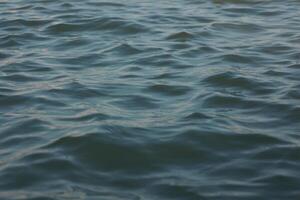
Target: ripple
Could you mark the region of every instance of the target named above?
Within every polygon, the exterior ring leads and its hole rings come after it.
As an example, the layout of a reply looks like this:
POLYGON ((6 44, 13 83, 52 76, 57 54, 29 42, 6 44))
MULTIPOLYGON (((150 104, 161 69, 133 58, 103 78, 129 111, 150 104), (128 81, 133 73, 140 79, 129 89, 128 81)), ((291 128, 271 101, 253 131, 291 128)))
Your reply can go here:
POLYGON ((77 81, 73 81, 69 83, 67 83, 60 88, 54 89, 50 89, 49 92, 54 94, 55 95, 59 95, 70 96, 76 98, 89 98, 103 96, 104 94, 100 91, 96 89, 90 88, 89 87, 84 85, 77 81))
POLYGON ((82 38, 73 38, 75 39, 71 39, 67 41, 61 42, 60 42, 54 47, 56 48, 63 51, 68 50, 70 48, 80 48, 84 46, 90 45, 89 40, 82 38))
POLYGON ((71 117, 68 117, 60 118, 60 120, 65 121, 73 121, 77 122, 92 121, 98 121, 102 120, 109 119, 109 116, 108 116, 104 114, 91 111, 85 111, 83 112, 71 117))
POLYGON ((4 108, 10 106, 15 106, 19 104, 19 105, 24 103, 30 99, 29 97, 25 97, 21 95, 0 95, 0 102, 1 102, 0 104, 2 108, 4 108))
POLYGON ((198 193, 195 188, 191 188, 190 186, 186 185, 168 184, 157 184, 153 190, 153 192, 157 193, 159 195, 163 197, 161 198, 181 198, 198 199, 202 199, 205 197, 202 195, 198 194, 198 193))
POLYGON ((88 2, 88 4, 92 6, 111 7, 124 7, 125 5, 120 3, 110 2, 88 2))
POLYGON ((48 33, 49 31, 49 33, 54 35, 67 32, 74 32, 82 30, 82 26, 80 24, 64 23, 58 23, 60 24, 55 24, 49 25, 46 29, 48 33))
POLYGON ((47 128, 50 125, 49 122, 47 122, 43 120, 35 118, 30 118, 19 122, 19 120, 16 122, 14 127, 8 127, 4 129, 2 129, 1 134, 1 136, 10 136, 12 137, 14 132, 19 131, 17 130, 22 130, 22 131, 19 135, 21 136, 15 138, 20 138, 21 141, 22 137, 26 137, 23 135, 37 133, 41 132, 47 128))
POLYGON ((259 58, 254 59, 256 58, 251 58, 247 56, 232 54, 226 54, 228 55, 224 55, 223 54, 222 59, 227 62, 238 63, 253 63, 259 58))
POLYGON ((170 79, 179 78, 180 76, 180 75, 172 73, 163 73, 165 74, 161 74, 154 77, 151 79, 170 79))
POLYGON ((293 162, 297 162, 299 159, 299 157, 297 155, 300 149, 298 148, 300 147, 292 146, 279 146, 276 148, 270 148, 262 151, 254 155, 255 160, 256 159, 265 160, 274 160, 274 155, 279 158, 285 158, 293 162))
POLYGON ((220 87, 225 88, 229 87, 233 88, 237 88, 241 90, 247 90, 252 91, 258 94, 268 94, 273 92, 274 90, 271 89, 270 83, 265 83, 258 80, 253 80, 249 78, 236 75, 236 74, 229 72, 219 74, 210 76, 202 81, 212 85, 215 87, 220 87))
POLYGON ((185 117, 186 120, 190 120, 205 119, 209 119, 210 117, 204 114, 197 112, 195 112, 185 117))
POLYGON ((136 173, 141 170, 145 170, 150 169, 154 167, 153 165, 147 157, 147 151, 143 151, 139 150, 139 145, 132 145, 123 143, 117 143, 101 134, 95 134, 97 133, 76 137, 64 137, 58 140, 51 144, 48 148, 63 148, 67 152, 73 153, 70 155, 76 155, 77 160, 83 163, 88 167, 99 169, 112 171, 117 170, 129 170, 136 173), (107 152, 111 152, 108 157, 107 152))
POLYGON ((164 95, 171 96, 178 96, 187 94, 191 89, 187 86, 179 85, 171 85, 157 84, 148 87, 147 90, 148 91, 164 95))
POLYGON ((114 101, 114 105, 115 104, 119 106, 124 108, 139 109, 153 109, 158 108, 157 100, 155 100, 155 99, 143 96, 139 96, 137 95, 135 96, 129 96, 124 99, 125 100, 114 101))
POLYGON ((123 19, 119 18, 101 18, 103 19, 98 19, 93 21, 91 25, 92 25, 93 29, 99 31, 103 31, 107 30, 116 31, 117 33, 128 34, 136 34, 141 33, 147 31, 147 28, 143 25, 136 22, 129 22, 123 19))
POLYGON ((117 45, 116 46, 111 48, 104 51, 104 53, 110 52, 115 53, 122 55, 133 55, 141 53, 141 50, 140 50, 129 44, 124 44, 126 43, 117 45))
POLYGON ((166 39, 168 40, 172 40, 185 41, 192 39, 194 37, 193 34, 183 31, 184 32, 180 32, 169 35, 166 39))
POLYGON ((230 151, 238 151, 236 150, 242 151, 242 150, 246 151, 250 149, 254 146, 260 149, 264 149, 269 146, 286 144, 287 142, 279 138, 272 136, 261 134, 235 134, 219 133, 204 131, 192 130, 188 130, 179 135, 178 136, 178 140, 183 141, 191 141, 191 144, 195 143, 204 147, 211 149, 219 149, 214 153, 219 154, 226 156, 223 151, 227 150, 230 151), (227 148, 230 146, 232 148, 227 148))
POLYGON ((30 74, 26 74, 22 73, 24 74, 14 74, 7 76, 2 76, 3 80, 9 81, 20 82, 39 81, 41 80, 37 78, 29 75, 30 74))
POLYGON ((162 53, 162 54, 155 55, 157 54, 152 55, 148 55, 144 57, 140 57, 136 62, 138 64, 142 65, 159 66, 178 66, 178 62, 174 61, 176 60, 176 56, 173 55, 169 53, 162 53))
POLYGON ((294 64, 289 66, 288 67, 288 68, 297 69, 299 69, 300 68, 300 64, 294 64))
POLYGON ((3 47, 11 47, 20 46, 21 44, 21 43, 16 41, 13 39, 6 39, 0 43, 0 46, 3 47))
POLYGON ((209 107, 230 108, 234 108, 247 109, 254 108, 260 105, 259 103, 260 102, 247 100, 241 97, 231 96, 224 95, 220 94, 216 93, 218 94, 210 95, 204 99, 203 103, 203 107, 209 107))
MULTIPOLYGON (((1 26, 4 26, 8 28, 8 27, 12 27, 16 26, 17 27, 21 26, 30 27, 38 27, 46 25, 51 22, 50 20, 40 19, 29 19, 31 20, 23 19, 12 19, 14 20, 10 20, 2 21, 2 23, 0 23, 1 26)), ((24 8, 25 7, 21 8, 24 9, 24 8)), ((27 6, 26 10, 28 8, 27 6)))
POLYGON ((237 32, 247 34, 251 33, 255 33, 263 31, 263 27, 257 24, 247 23, 228 23, 225 22, 221 23, 213 23, 212 26, 215 30, 222 31, 237 32))
POLYGON ((9 148, 10 146, 14 146, 16 147, 21 146, 25 144, 31 144, 40 142, 40 138, 32 136, 25 137, 23 136, 21 137, 10 137, 6 139, 5 139, 1 142, 1 146, 4 148, 9 148))

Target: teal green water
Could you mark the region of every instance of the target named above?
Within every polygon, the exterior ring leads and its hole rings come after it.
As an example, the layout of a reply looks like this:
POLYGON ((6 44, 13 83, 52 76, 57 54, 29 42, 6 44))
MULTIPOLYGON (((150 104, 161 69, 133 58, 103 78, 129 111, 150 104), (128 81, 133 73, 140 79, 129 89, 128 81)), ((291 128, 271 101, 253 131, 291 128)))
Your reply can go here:
POLYGON ((92 0, 0 0, 0 199, 7 200, 161 200, 175 199, 182 200, 296 200, 300 197, 300 0, 164 0, 160 1, 140 0, 114 1, 92 0))

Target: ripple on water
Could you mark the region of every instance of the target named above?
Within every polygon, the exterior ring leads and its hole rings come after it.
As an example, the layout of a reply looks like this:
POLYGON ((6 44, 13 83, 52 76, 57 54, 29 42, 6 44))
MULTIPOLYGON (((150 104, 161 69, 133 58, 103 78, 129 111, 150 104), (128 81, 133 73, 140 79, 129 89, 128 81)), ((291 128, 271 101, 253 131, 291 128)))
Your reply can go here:
POLYGON ((182 31, 183 32, 174 33, 170 35, 165 39, 169 40, 182 41, 187 41, 193 39, 194 35, 193 37, 193 34, 188 32, 182 31))
POLYGON ((274 89, 272 89, 272 84, 267 82, 261 82, 261 80, 259 80, 241 75, 236 74, 238 73, 228 72, 223 72, 223 73, 212 75, 203 80, 203 82, 218 88, 235 88, 241 91, 249 91, 254 93, 258 95, 260 94, 265 95, 274 92, 274 89))
POLYGON ((170 96, 178 96, 187 94, 191 89, 190 88, 190 87, 182 85, 172 85, 158 84, 154 84, 156 85, 152 85, 147 88, 147 91, 159 94, 170 96))
POLYGON ((159 107, 158 102, 156 99, 144 96, 136 95, 132 95, 130 96, 124 97, 120 100, 112 102, 116 105, 126 109, 127 108, 142 110, 147 109, 154 109, 159 107))

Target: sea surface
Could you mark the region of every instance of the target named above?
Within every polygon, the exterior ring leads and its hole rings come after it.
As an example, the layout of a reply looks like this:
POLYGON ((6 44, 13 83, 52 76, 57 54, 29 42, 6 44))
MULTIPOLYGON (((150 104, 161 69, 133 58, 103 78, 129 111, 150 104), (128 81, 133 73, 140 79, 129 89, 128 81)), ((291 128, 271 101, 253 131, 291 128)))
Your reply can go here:
POLYGON ((295 200, 300 199, 300 0, 162 0, 158 1, 142 0, 0 0, 0 200, 7 200, 295 200))

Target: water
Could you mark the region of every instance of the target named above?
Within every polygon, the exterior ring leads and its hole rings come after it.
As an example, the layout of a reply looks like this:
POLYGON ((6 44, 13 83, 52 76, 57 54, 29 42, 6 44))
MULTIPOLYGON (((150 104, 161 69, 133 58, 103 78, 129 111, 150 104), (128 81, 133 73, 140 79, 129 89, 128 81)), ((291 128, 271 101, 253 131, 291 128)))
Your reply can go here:
POLYGON ((0 0, 0 200, 67 200, 71 199, 140 200, 157 200, 176 199, 185 200, 296 199, 300 197, 300 0, 184 0, 153 1, 147 0, 108 1, 94 0, 0 0))

